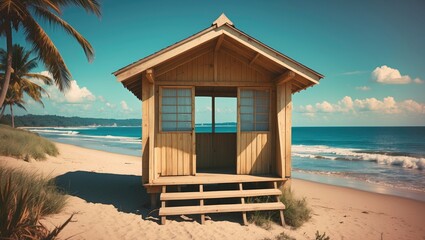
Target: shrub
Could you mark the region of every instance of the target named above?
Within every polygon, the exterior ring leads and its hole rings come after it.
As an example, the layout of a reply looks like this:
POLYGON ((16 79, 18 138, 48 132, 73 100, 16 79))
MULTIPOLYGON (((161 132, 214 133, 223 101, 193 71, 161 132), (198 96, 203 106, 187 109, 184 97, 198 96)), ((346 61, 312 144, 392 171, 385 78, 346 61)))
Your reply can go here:
POLYGON ((57 213, 63 209, 66 203, 66 196, 60 193, 54 184, 53 180, 49 180, 38 175, 15 170, 7 170, 0 167, 0 239, 54 239, 63 227, 71 221, 72 216, 61 226, 51 232, 43 225, 39 221, 42 217, 50 214, 57 213))
POLYGON ((322 234, 319 233, 319 231, 316 231, 315 235, 315 239, 318 240, 330 240, 330 237, 326 235, 326 232, 325 232, 322 234))
POLYGON ((296 199, 294 196, 293 192, 289 188, 287 189, 283 189, 282 192, 280 199, 285 206, 286 207, 284 212, 285 222, 287 224, 295 228, 297 228, 301 226, 304 222, 308 221, 311 217, 311 209, 307 206, 307 202, 305 198, 301 199, 296 199))
MULTIPOLYGON (((307 206, 307 202, 305 198, 301 199, 295 199, 293 192, 289 189, 283 189, 280 197, 280 201, 285 205, 284 215, 285 223, 290 226, 296 228, 300 227, 304 222, 308 221, 311 217, 311 209, 307 206)), ((255 224, 268 230, 271 226, 270 223, 271 221, 280 222, 280 215, 275 211, 258 211, 249 213, 248 217, 250 222, 255 224)), ((250 203, 273 202, 276 201, 274 197, 257 197, 255 198, 248 198, 247 202, 250 203)))
MULTIPOLYGON (((248 212, 248 221, 254 224, 267 230, 271 228, 271 223, 275 217, 276 214, 275 211, 256 211, 252 212, 248 212)), ((249 198, 247 199, 247 203, 256 203, 269 202, 273 202, 273 200, 269 197, 252 197, 254 198, 249 198)))
POLYGON ((48 140, 28 131, 23 130, 19 129, 15 129, 5 125, 0 125, 0 155, 12 156, 26 160, 33 158, 37 160, 42 160, 46 158, 46 155, 55 156, 59 154, 58 150, 54 144, 48 140))
POLYGON ((274 239, 279 240, 296 240, 296 239, 288 235, 283 232, 274 239))

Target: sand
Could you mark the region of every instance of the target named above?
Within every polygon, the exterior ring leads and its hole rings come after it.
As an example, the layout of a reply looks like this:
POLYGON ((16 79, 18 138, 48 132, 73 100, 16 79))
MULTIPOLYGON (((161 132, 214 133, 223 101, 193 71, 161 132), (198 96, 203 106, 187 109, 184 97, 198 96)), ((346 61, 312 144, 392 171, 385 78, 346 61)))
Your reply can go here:
POLYGON ((294 179, 291 185, 297 196, 305 197, 313 210, 312 219, 297 230, 275 224, 268 230, 254 225, 242 226, 240 214, 231 214, 207 220, 205 225, 200 225, 198 221, 188 218, 178 218, 167 221, 167 225, 160 225, 154 211, 150 213, 147 207, 148 196, 141 185, 141 158, 110 153, 57 143, 61 154, 57 157, 50 157, 45 161, 29 163, 9 157, 0 157, 0 166, 23 169, 27 171, 34 171, 49 177, 57 177, 59 185, 70 189, 67 207, 62 213, 47 217, 44 222, 51 226, 58 225, 67 219, 71 214, 75 213, 74 221, 65 228, 60 236, 63 240, 73 235, 73 239, 268 239, 273 239, 282 232, 297 239, 314 239, 316 231, 324 232, 333 239, 425 239, 425 202, 317 183, 294 179))

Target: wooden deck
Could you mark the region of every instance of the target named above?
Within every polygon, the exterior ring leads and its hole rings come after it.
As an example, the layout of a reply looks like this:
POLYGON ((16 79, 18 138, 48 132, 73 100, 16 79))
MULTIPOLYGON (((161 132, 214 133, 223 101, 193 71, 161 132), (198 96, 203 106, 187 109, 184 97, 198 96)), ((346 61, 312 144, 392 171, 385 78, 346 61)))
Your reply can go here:
POLYGON ((150 187, 160 186, 183 185, 188 185, 211 184, 239 183, 271 182, 282 182, 287 180, 276 176, 264 176, 242 175, 231 174, 219 173, 198 173, 194 176, 168 176, 160 177, 156 179, 151 183, 146 184, 143 186, 150 187))

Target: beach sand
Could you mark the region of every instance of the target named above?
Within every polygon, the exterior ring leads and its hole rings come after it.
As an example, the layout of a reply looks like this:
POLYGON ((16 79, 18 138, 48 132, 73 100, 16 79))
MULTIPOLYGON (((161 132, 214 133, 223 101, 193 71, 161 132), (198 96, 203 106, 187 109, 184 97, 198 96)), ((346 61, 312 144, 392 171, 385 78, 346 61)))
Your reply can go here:
POLYGON ((147 207, 149 198, 141 184, 141 158, 104 152, 57 143, 61 154, 57 157, 49 157, 46 161, 36 162, 26 162, 9 157, 0 156, 0 165, 12 168, 18 168, 56 178, 59 185, 70 190, 67 208, 59 214, 50 216, 43 221, 50 226, 58 225, 66 220, 71 214, 75 213, 74 219, 59 236, 64 239, 74 235, 73 239, 268 239, 273 239, 282 232, 297 239, 314 239, 316 230, 334 239, 425 239, 425 202, 311 182, 296 179, 292 180, 292 188, 297 196, 306 198, 313 211, 311 220, 296 230, 274 224, 267 230, 254 225, 242 226, 240 213, 213 217, 214 221, 207 220, 205 225, 200 225, 198 219, 178 218, 168 221, 166 225, 160 225, 154 211, 150 213, 147 207))

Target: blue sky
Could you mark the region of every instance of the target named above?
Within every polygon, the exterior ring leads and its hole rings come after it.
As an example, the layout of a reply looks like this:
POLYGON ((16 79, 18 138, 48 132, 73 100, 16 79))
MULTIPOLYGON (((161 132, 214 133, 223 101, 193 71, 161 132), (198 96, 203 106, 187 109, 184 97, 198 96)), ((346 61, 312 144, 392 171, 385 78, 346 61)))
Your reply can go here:
MULTIPOLYGON (((62 16, 90 41, 95 49, 96 54, 94 62, 89 64, 78 44, 60 30, 50 28, 47 24, 43 25, 61 52, 75 80, 71 91, 64 95, 49 87, 50 99, 45 99, 45 109, 28 100, 28 114, 53 114, 69 116, 116 118, 141 118, 141 102, 121 85, 111 73, 120 68, 206 28, 223 12, 232 20, 236 27, 292 58, 325 75, 319 85, 293 95, 293 126, 414 125, 425 125, 425 14, 425 1, 403 1, 204 1, 102 1, 102 17, 99 19, 79 9, 67 8, 62 16)), ((235 100, 222 100, 217 109, 217 116, 221 122, 235 120, 235 100)), ((208 122, 209 100, 202 99, 197 101, 197 122, 208 122)), ((18 32, 14 34, 15 41, 29 47, 18 32)), ((37 71, 41 72, 45 70, 41 64, 37 71)), ((3 36, 0 45, 5 48, 3 36)), ((17 114, 26 114, 22 110, 17 114)))

